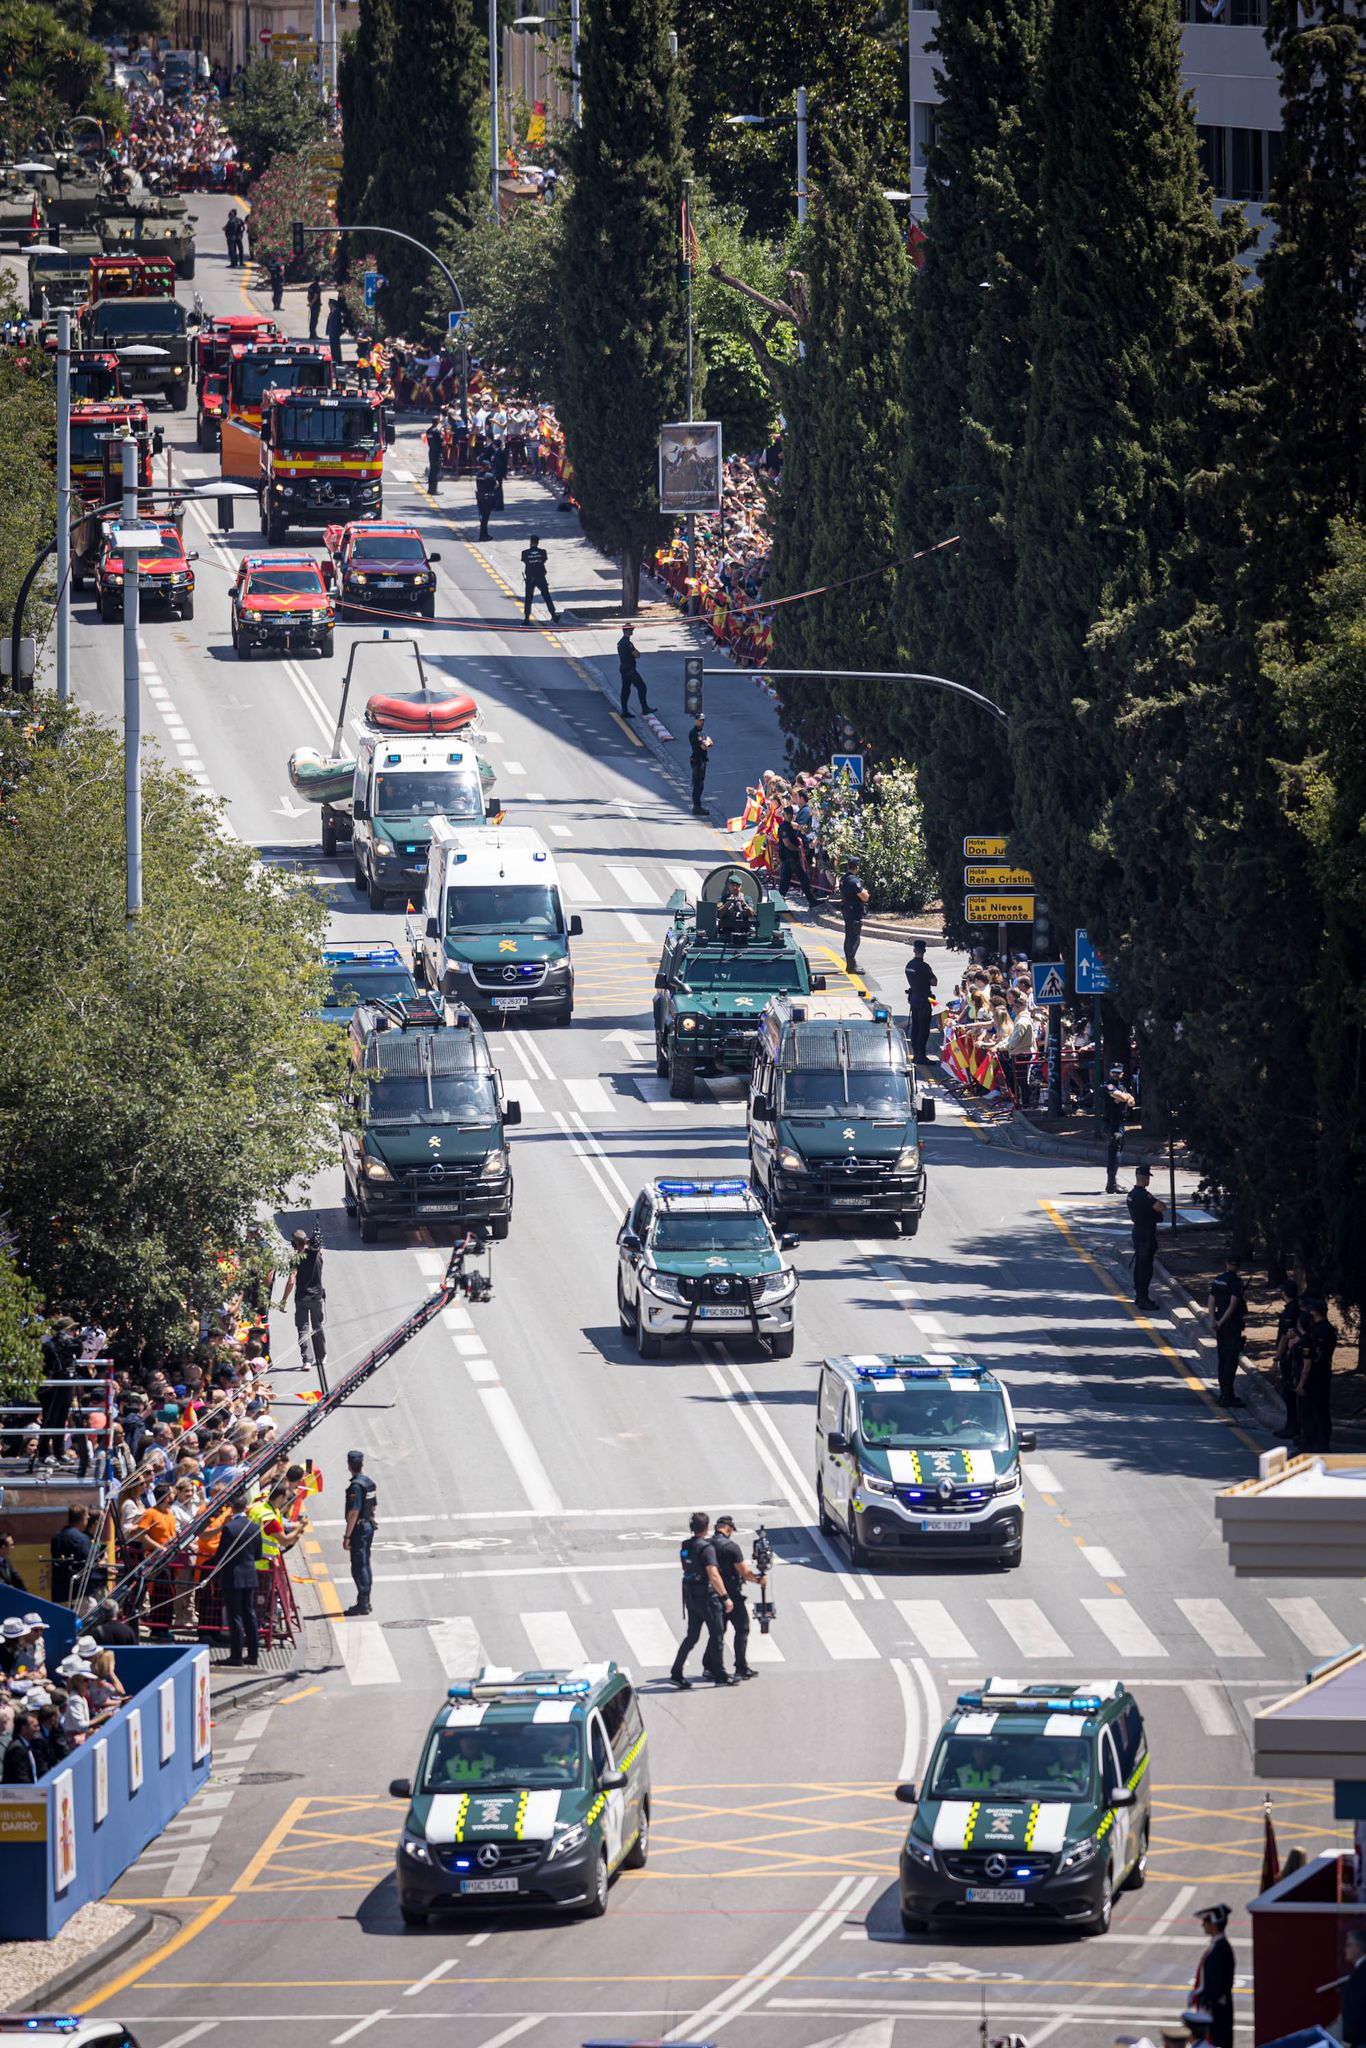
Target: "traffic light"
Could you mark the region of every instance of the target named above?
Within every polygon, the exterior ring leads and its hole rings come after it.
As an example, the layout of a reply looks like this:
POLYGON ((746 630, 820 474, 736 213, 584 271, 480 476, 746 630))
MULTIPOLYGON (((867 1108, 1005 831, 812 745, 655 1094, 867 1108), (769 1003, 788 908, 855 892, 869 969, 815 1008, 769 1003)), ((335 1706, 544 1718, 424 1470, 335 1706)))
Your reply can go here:
POLYGON ((305 255, 305 236, 303 223, 296 221, 292 223, 292 238, 293 256, 301 261, 305 255))
POLYGON ((684 709, 687 715, 695 716, 704 710, 703 695, 704 691, 703 672, 704 658, 699 655, 685 657, 684 709))

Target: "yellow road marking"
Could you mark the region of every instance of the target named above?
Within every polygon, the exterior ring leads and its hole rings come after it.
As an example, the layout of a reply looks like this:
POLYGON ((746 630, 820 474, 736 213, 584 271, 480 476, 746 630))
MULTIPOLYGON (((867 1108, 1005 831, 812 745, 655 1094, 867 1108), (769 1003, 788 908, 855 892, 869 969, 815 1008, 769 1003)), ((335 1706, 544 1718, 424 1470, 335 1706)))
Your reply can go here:
POLYGON ((319 1685, 312 1685, 301 1689, 283 1697, 276 1702, 277 1705, 292 1704, 304 1699, 321 1693, 322 1689, 319 1685))
POLYGON ((224 1912, 233 1901, 232 1894, 224 1894, 215 1898, 198 1914, 149 1957, 127 1969, 84 1999, 73 2004, 71 2010, 78 2015, 89 2012, 120 1994, 187 1945, 224 1912))

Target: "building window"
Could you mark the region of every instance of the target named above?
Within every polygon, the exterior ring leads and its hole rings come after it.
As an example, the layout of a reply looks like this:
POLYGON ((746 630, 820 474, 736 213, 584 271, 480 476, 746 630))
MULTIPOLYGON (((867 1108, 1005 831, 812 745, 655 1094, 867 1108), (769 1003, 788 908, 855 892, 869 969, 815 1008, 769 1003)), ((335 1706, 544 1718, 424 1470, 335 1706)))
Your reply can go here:
POLYGON ((915 163, 917 168, 923 169, 927 166, 929 155, 937 142, 937 107, 934 103, 916 102, 913 107, 913 124, 915 163))
POLYGON ((1229 132, 1230 197, 1234 200, 1260 202, 1266 198, 1264 137, 1262 131, 1234 127, 1229 132))
POLYGON ((1215 198, 1225 199, 1230 197, 1227 164, 1227 132, 1222 128, 1197 124, 1197 140, 1200 163, 1215 198))

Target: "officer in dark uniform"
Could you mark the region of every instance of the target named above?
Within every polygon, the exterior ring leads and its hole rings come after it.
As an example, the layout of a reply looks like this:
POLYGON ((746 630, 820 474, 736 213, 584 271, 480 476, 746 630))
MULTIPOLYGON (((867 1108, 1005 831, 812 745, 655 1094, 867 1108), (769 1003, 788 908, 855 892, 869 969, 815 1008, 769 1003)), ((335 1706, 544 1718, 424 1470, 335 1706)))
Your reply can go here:
POLYGON ((1107 1138, 1107 1193, 1118 1193, 1117 1173, 1124 1149, 1127 1115, 1135 1106, 1135 1097, 1124 1087, 1124 1070, 1121 1063, 1113 1063, 1110 1068, 1102 1103, 1102 1108, 1107 1138))
POLYGON ((735 1540, 735 1519, 727 1512, 716 1518, 714 1546, 719 1569, 729 1603, 727 1622, 734 1634, 735 1677, 742 1680, 751 1679, 758 1675, 748 1662, 748 1644, 750 1629, 750 1614, 744 1591, 745 1583, 763 1583, 745 1558, 740 1546, 735 1540))
POLYGON ((704 1511, 695 1511, 690 1518, 690 1535, 680 1547, 683 1604, 687 1625, 685 1635, 675 1654, 669 1677, 678 1689, 688 1689, 692 1682, 683 1674, 685 1661, 705 1629, 708 1641, 702 1660, 704 1673, 717 1685, 732 1685, 736 1682, 724 1669, 724 1626, 731 1604, 720 1573, 715 1543, 709 1539, 710 1518, 704 1511))
POLYGON ((272 298, 273 310, 281 310, 285 283, 285 267, 282 259, 277 256, 270 261, 269 276, 272 298))
POLYGON ((1220 1406, 1232 1407, 1244 1405, 1233 1391, 1240 1358, 1246 1308, 1245 1288, 1232 1256, 1211 1284, 1208 1311, 1216 1342, 1217 1352, 1220 1406))
POLYGON ((649 713, 645 684, 638 667, 637 652, 633 640, 633 627, 627 622, 617 644, 620 678, 620 712, 623 717, 630 717, 629 702, 630 692, 634 687, 642 714, 649 713))
POLYGON ((845 863, 845 870, 840 880, 839 890, 844 929, 844 962, 846 971, 851 974, 857 973, 857 954, 864 916, 869 899, 869 892, 861 880, 859 856, 850 856, 845 863))
POLYGON ((428 495, 437 496, 444 459, 444 434, 439 416, 434 415, 424 436, 427 453, 428 472, 427 479, 428 495))
POLYGON ((259 1662, 259 1640, 256 1607, 259 1562, 264 1554, 264 1540, 260 1523, 248 1515, 244 1504, 237 1506, 222 1529, 215 1569, 220 1581, 229 1638, 229 1664, 240 1665, 244 1660, 252 1666, 259 1662))
POLYGON ((1338 1330, 1327 1318, 1326 1300, 1320 1296, 1305 1296, 1302 1302, 1311 1322, 1303 1340, 1303 1365, 1298 1389, 1302 1432, 1299 1447, 1305 1451, 1328 1453, 1331 1442, 1331 1407, 1332 1361, 1338 1337, 1338 1330))
POLYGON ((1158 1226, 1165 1213, 1165 1205, 1151 1194, 1150 1187, 1151 1170, 1146 1164, 1135 1168, 1135 1185, 1129 1192, 1126 1204, 1131 1221, 1134 1256, 1133 1270, 1136 1307, 1154 1308, 1149 1292, 1157 1247, 1158 1226))
POLYGON ((1225 1932, 1230 1912, 1228 1905, 1220 1904, 1201 1910, 1197 1915, 1208 1943, 1199 1962, 1189 2001, 1189 2010, 1208 2014, 1210 2019, 1209 2040, 1212 2048, 1233 2048, 1234 2034, 1233 1995, 1235 1979, 1235 1957, 1225 1932))
POLYGON ((538 535, 532 534, 528 547, 522 551, 521 558, 524 570, 524 619, 529 622, 533 598, 538 594, 544 598, 552 620, 557 621, 559 616, 548 588, 547 573, 547 552, 540 544, 538 535))
POLYGON ((928 1043, 933 1017, 932 993, 937 985, 937 977, 925 959, 926 941, 914 940, 912 948, 912 957, 905 966, 909 1011, 909 1031, 913 1063, 920 1064, 928 1059, 928 1043))
POLYGON ((487 540, 490 516, 496 505, 499 492, 499 485, 492 471, 486 467, 481 467, 475 478, 475 497, 480 520, 479 537, 480 541, 487 540))
POLYGON ((349 1555, 356 1600, 346 1612, 353 1615, 368 1615, 371 1610, 372 1571, 370 1559, 376 1520, 377 1492, 375 1484, 363 1471, 363 1453, 354 1449, 347 1454, 349 1479, 345 1495, 345 1528, 342 1547, 349 1555))
POLYGON ((709 756, 713 744, 705 729, 705 713, 698 711, 689 734, 689 743, 692 797, 692 811, 694 815, 704 815, 702 797, 709 756))
POLYGON ((738 877, 733 876, 726 884, 722 900, 717 911, 717 929, 722 936, 733 942, 742 944, 748 941, 755 923, 754 913, 738 877))
POLYGON ((321 1388, 326 1392, 325 1367, 326 1340, 324 1328, 325 1292, 321 1243, 300 1229, 293 1233, 291 1243, 295 1262, 287 1279, 281 1302, 282 1309, 287 1305, 292 1291, 294 1295, 294 1313, 302 1363, 306 1369, 311 1363, 317 1366, 321 1388), (310 1329, 313 1354, 310 1358, 310 1329))
POLYGON ((1303 1365, 1302 1334, 1307 1334, 1311 1321, 1303 1307, 1297 1282, 1291 1280, 1286 1283, 1284 1304, 1278 1315, 1274 1357, 1279 1371, 1280 1388, 1286 1408, 1285 1424, 1275 1433, 1278 1437, 1294 1439, 1299 1436, 1298 1384, 1303 1365))

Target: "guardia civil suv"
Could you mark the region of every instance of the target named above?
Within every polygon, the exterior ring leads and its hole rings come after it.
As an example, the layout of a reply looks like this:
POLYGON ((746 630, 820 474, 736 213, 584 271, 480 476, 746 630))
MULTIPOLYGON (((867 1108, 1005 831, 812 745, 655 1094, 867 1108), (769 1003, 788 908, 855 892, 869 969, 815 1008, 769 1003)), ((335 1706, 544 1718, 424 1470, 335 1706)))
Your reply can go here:
POLYGON ((798 1276, 784 1255, 799 1244, 795 1233, 778 1238, 747 1183, 740 1180, 700 1181, 664 1179, 649 1183, 636 1198, 618 1234, 617 1302, 620 1323, 643 1357, 659 1357, 664 1339, 750 1334, 766 1341, 775 1358, 793 1355, 798 1276))
POLYGON ((396 1855, 400 1914, 406 1925, 423 1925, 433 1911, 464 1907, 486 1910, 497 1906, 570 1909, 592 1918, 606 1912, 610 1881, 620 1868, 642 1868, 648 1855, 651 1794, 646 1734, 638 1698, 628 1674, 610 1662, 564 1671, 483 1668, 469 1683, 453 1684, 425 1739, 415 1780, 393 1779, 389 1794, 409 1802, 396 1855))
POLYGON ((1073 1925, 1090 1934, 1108 1931, 1116 1893, 1145 1883, 1151 1808, 1148 1745, 1141 1711, 1122 1680, 1025 1684, 989 1677, 980 1688, 962 1694, 938 1737, 923 1785, 902 1784, 895 1796, 917 1808, 900 1855, 900 1902, 903 1927, 913 1933, 967 1920, 1026 1919, 1073 1925))

